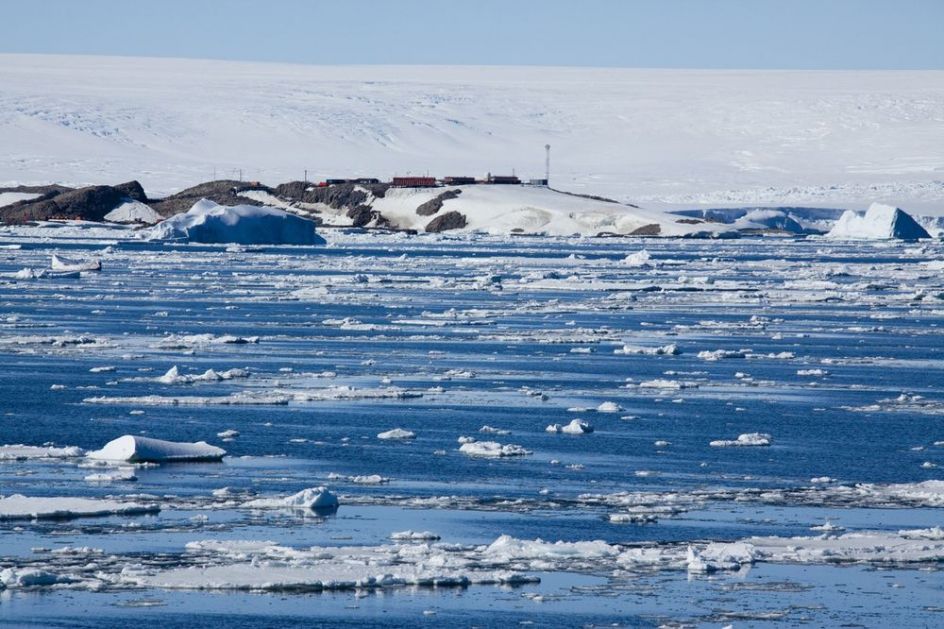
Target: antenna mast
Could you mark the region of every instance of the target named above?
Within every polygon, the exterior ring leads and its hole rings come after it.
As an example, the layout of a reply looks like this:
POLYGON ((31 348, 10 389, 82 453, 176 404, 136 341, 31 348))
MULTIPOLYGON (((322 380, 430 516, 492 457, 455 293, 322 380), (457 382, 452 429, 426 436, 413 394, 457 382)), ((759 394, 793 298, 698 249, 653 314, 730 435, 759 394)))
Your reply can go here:
POLYGON ((551 147, 550 144, 546 144, 545 147, 546 154, 545 167, 545 185, 549 186, 550 159, 550 151, 551 147))

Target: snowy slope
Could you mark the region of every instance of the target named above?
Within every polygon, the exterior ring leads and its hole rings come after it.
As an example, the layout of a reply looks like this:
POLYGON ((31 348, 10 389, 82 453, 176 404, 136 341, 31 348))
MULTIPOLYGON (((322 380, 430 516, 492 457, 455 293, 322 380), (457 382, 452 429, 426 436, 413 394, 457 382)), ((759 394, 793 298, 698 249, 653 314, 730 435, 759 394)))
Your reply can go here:
POLYGON ((168 193, 199 181, 236 174, 270 183, 301 178, 306 168, 310 177, 365 175, 383 178, 408 172, 441 175, 482 175, 486 172, 542 176, 544 143, 552 144, 552 183, 557 187, 653 206, 757 204, 862 207, 881 200, 921 213, 944 207, 944 72, 802 72, 460 67, 327 67, 163 59, 0 55, 0 183, 96 183, 139 179, 152 194, 168 193))
MULTIPOLYGON (((732 227, 722 224, 687 220, 682 216, 564 193, 544 187, 511 185, 468 185, 434 188, 389 188, 382 197, 368 196, 364 204, 379 213, 385 223, 395 229, 427 231, 431 222, 446 213, 460 213, 466 224, 456 231, 489 233, 493 235, 542 234, 555 236, 613 234, 629 235, 638 230, 648 231, 648 235, 673 236, 706 235, 732 231, 732 227), (440 209, 432 215, 418 215, 417 207, 443 194, 453 196, 444 200, 440 209)), ((249 190, 239 195, 304 216, 315 215, 328 226, 348 226, 354 224, 345 209, 336 210, 324 204, 289 203, 265 191, 249 190)))

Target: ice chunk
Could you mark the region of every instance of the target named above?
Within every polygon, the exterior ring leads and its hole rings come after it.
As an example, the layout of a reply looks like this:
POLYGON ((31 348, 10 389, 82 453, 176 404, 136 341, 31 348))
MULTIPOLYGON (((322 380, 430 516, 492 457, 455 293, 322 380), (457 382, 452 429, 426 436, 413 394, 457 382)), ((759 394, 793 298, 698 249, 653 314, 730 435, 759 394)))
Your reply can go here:
POLYGON ((677 355, 681 353, 676 344, 670 344, 659 347, 635 347, 628 345, 624 345, 623 348, 614 350, 614 354, 631 355, 650 355, 654 356, 669 355, 677 355))
POLYGON ((0 572, 0 585, 10 589, 28 587, 46 587, 62 583, 68 583, 72 581, 71 578, 58 575, 52 572, 36 568, 6 568, 0 572))
POLYGON ((106 444, 101 450, 89 452, 87 456, 91 459, 134 462, 172 462, 195 461, 220 461, 226 454, 225 450, 202 441, 194 443, 172 442, 153 438, 130 435, 125 435, 106 444))
POLYGON ((589 423, 579 419, 574 419, 569 423, 561 427, 557 432, 574 435, 580 435, 594 432, 593 428, 589 423))
POLYGON ((397 541, 436 541, 440 539, 440 536, 428 531, 416 531, 409 530, 405 531, 395 532, 390 535, 390 539, 397 541))
POLYGON ((131 468, 121 468, 115 471, 92 474, 85 476, 84 480, 88 482, 102 483, 121 482, 128 482, 135 481, 138 479, 131 468))
POLYGON ((414 432, 400 428, 395 428, 378 434, 376 438, 383 440, 407 440, 414 439, 416 435, 414 432))
POLYGON ((51 268, 53 271, 66 272, 100 271, 102 269, 100 260, 96 259, 86 260, 80 260, 67 258, 54 254, 51 257, 51 268))
POLYGON ((493 458, 525 456, 533 453, 519 445, 513 444, 501 444, 496 442, 486 441, 474 441, 465 443, 460 446, 459 451, 467 455, 472 456, 493 458))
POLYGON ((155 380, 163 384, 185 384, 197 382, 210 382, 234 379, 239 378, 245 378, 249 376, 249 372, 243 369, 234 368, 223 372, 218 372, 212 369, 207 369, 204 373, 197 375, 181 375, 176 365, 155 380))
POLYGON ((647 250, 644 249, 628 255, 623 259, 623 264, 628 267, 646 267, 650 266, 650 261, 651 257, 647 250))
POLYGON ((318 511, 335 511, 339 506, 339 502, 336 496, 323 486, 305 489, 284 498, 269 498, 257 499, 244 503, 243 507, 258 509, 277 509, 281 508, 296 509, 308 509, 318 511))
POLYGON ((770 434, 754 432, 756 433, 746 433, 739 435, 736 440, 714 440, 708 444, 713 447, 728 447, 751 446, 770 446, 772 438, 770 434))
POLYGON ((35 446, 18 444, 14 445, 4 445, 0 446, 0 461, 18 460, 39 459, 52 458, 50 459, 82 457, 85 453, 82 449, 74 446, 67 447, 35 446))
POLYGON ((700 359, 708 361, 716 361, 724 359, 743 358, 747 357, 747 350, 727 350, 720 349, 712 351, 705 350, 700 352, 696 355, 700 359))

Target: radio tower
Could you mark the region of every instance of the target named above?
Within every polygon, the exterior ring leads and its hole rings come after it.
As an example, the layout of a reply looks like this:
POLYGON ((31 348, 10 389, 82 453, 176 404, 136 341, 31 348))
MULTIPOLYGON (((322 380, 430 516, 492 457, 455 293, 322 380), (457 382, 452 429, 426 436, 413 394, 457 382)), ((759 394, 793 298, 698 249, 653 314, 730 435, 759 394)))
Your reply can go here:
POLYGON ((549 187, 550 158, 550 151, 551 147, 550 144, 546 144, 545 147, 546 154, 545 167, 545 185, 549 187))

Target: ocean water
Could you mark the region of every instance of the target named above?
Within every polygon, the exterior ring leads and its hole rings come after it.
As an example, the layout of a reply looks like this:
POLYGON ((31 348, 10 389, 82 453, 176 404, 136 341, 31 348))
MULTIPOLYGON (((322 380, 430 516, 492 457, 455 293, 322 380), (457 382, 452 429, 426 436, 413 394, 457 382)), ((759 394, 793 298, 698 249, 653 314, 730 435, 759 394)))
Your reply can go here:
POLYGON ((602 541, 625 548, 732 542, 758 536, 816 538, 815 526, 830 521, 848 533, 941 527, 944 492, 927 482, 944 479, 944 338, 944 249, 936 243, 840 243, 814 239, 671 240, 411 237, 350 231, 328 233, 329 246, 236 248, 138 243, 121 231, 103 234, 78 230, 43 238, 34 231, 6 233, 2 241, 22 248, 0 251, 0 443, 69 446, 92 450, 123 434, 220 445, 229 453, 221 463, 166 464, 135 468, 136 482, 89 483, 83 459, 0 460, 0 494, 150 501, 161 506, 159 514, 0 521, 0 567, 67 572, 71 581, 0 590, 0 623, 28 626, 122 626, 142 618, 168 625, 292 626, 310 623, 415 625, 764 625, 770 623, 930 626, 942 623, 941 553, 916 561, 876 560, 766 561, 700 576, 681 569, 616 569, 610 560, 505 565, 501 568, 540 578, 540 583, 429 588, 410 586, 331 592, 200 590, 136 586, 121 579, 119 563, 155 571, 198 563, 185 545, 197 540, 266 540, 289 548, 384 546, 396 530, 432 531, 446 544, 482 547, 505 535, 522 540, 602 541), (283 496, 324 484, 341 499, 335 514, 245 508, 242 499, 283 496), (102 260, 103 271, 69 278, 16 279, 20 268, 46 268, 51 253, 102 260), (519 445, 530 454, 490 459, 460 453, 459 437, 519 445), (245 368, 249 377, 167 384, 156 380, 175 365, 182 375, 245 368), (48 552, 63 547, 95 549, 100 574, 48 552), (748 433, 768 434, 769 446, 719 447, 709 444, 748 433), (544 430, 577 418, 591 424, 594 432, 574 436, 544 430), (378 433, 399 427, 416 434, 403 442, 377 439, 378 433), (611 515, 644 514, 645 523, 613 523, 611 515), (362 485, 354 478, 379 474, 386 482, 362 485), (226 442, 218 434, 227 429, 240 433, 226 442))

